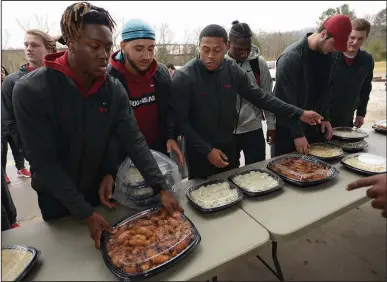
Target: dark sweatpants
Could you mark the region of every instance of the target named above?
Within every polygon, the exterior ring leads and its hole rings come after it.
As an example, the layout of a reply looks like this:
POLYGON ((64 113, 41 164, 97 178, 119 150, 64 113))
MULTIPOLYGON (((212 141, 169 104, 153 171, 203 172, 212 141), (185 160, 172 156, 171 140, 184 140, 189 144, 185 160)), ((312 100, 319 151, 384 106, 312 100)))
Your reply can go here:
POLYGON ((18 171, 19 170, 25 167, 25 163, 23 151, 21 146, 21 142, 20 138, 18 134, 6 134, 8 135, 3 135, 1 139, 2 144, 1 161, 4 172, 6 171, 7 157, 8 147, 8 143, 10 145, 15 162, 15 165, 18 171))
MULTIPOLYGON (((292 136, 288 127, 276 124, 276 135, 275 152, 275 156, 279 156, 297 151, 294 144, 294 139, 292 136)), ((314 126, 304 125, 304 133, 309 143, 310 144, 318 142, 325 142, 325 138, 323 134, 322 134, 320 130, 320 126, 314 126)))
POLYGON ((218 168, 212 165, 207 158, 199 154, 195 149, 190 146, 188 140, 186 146, 188 174, 188 179, 205 179, 212 175, 227 171, 238 167, 238 159, 235 139, 229 144, 225 145, 213 146, 215 148, 220 150, 225 153, 228 158, 229 165, 224 168, 218 168))
MULTIPOLYGON (((245 165, 251 164, 265 160, 265 155, 266 145, 264 136, 262 128, 257 130, 256 130, 245 133, 235 135, 237 147, 237 153, 239 157, 242 150, 245 158, 245 165)), ((240 164, 238 157, 238 168, 240 164)))
POLYGON ((12 224, 16 223, 17 215, 17 211, 15 206, 11 195, 8 189, 8 186, 5 180, 5 174, 3 169, 2 168, 1 177, 1 219, 2 231, 9 229, 12 224))

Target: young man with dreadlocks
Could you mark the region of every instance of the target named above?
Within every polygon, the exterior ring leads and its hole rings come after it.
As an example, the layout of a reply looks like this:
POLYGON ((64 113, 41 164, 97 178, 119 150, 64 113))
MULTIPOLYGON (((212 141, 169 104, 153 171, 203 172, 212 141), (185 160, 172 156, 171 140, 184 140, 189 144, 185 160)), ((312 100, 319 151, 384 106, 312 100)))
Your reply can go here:
POLYGON ((167 185, 138 127, 125 90, 118 80, 106 74, 108 62, 112 46, 112 32, 115 24, 108 11, 85 2, 79 2, 71 5, 65 10, 60 23, 63 37, 68 47, 68 51, 45 56, 45 67, 28 74, 15 85, 13 102, 17 121, 27 157, 31 164, 32 178, 32 186, 38 195, 38 201, 44 220, 57 219, 71 214, 86 221, 91 235, 98 249, 102 230, 110 227, 102 216, 92 208, 101 202, 109 208, 115 207, 110 201, 114 180, 104 161, 108 152, 108 142, 113 136, 120 140, 126 152, 152 188, 161 194, 161 202, 171 213, 175 209, 182 210, 172 194, 163 188, 167 185))
POLYGON ((17 173, 19 177, 30 177, 31 175, 29 171, 25 168, 24 154, 17 127, 12 102, 13 91, 15 83, 22 77, 32 71, 43 66, 43 60, 44 56, 50 53, 56 52, 56 40, 43 31, 36 29, 30 29, 32 30, 27 30, 24 39, 24 50, 27 61, 27 64, 23 65, 19 70, 7 76, 2 84, 1 98, 2 114, 2 167, 5 173, 5 178, 7 183, 11 183, 7 175, 6 171, 8 144, 9 143, 14 157, 17 173))
MULTIPOLYGON (((157 62, 154 58, 156 43, 155 31, 149 24, 139 19, 132 19, 125 24, 122 30, 122 41, 120 44, 121 49, 112 55, 108 69, 108 73, 120 81, 128 93, 130 102, 140 130, 151 149, 167 155, 173 151, 177 155, 180 167, 183 164, 183 156, 176 141, 177 135, 174 121, 171 113, 169 100, 171 81, 171 77, 166 66, 157 62)), ((118 154, 118 165, 120 165, 127 155, 120 150, 118 154)))
MULTIPOLYGON (((238 156, 243 150, 246 165, 265 160, 266 148, 264 134, 262 128, 262 120, 266 119, 267 123, 267 141, 269 145, 274 144, 275 140, 275 118, 274 114, 257 108, 252 104, 238 95, 237 99, 238 123, 235 131, 238 156)), ((226 54, 226 58, 236 62, 242 69, 246 71, 251 82, 264 90, 268 93, 272 94, 272 81, 267 64, 263 57, 259 55, 259 48, 251 43, 253 34, 249 26, 245 23, 239 23, 239 21, 234 21, 229 33, 229 40, 227 44, 228 53, 226 54)))
POLYGON ((324 120, 320 126, 312 126, 304 125, 297 121, 290 122, 285 118, 277 116, 276 123, 277 141, 275 145, 275 152, 276 156, 289 153, 296 150, 300 153, 308 154, 309 142, 321 142, 331 138, 333 131, 330 123, 329 110, 331 91, 330 85, 334 67, 334 61, 332 57, 332 53, 335 49, 342 52, 346 51, 348 37, 352 29, 349 17, 342 15, 335 15, 326 20, 318 29, 316 32, 307 34, 300 40, 287 47, 281 56, 277 59, 276 78, 276 83, 274 89, 274 95, 278 98, 293 105, 303 108, 310 108, 323 114, 324 120))
POLYGON ((237 121, 236 101, 238 94, 255 106, 272 112, 290 119, 301 120, 310 124, 321 123, 322 116, 312 111, 305 111, 285 103, 264 91, 255 84, 251 83, 247 73, 234 62, 225 58, 228 36, 224 28, 218 25, 212 24, 202 30, 199 37, 200 57, 192 60, 176 72, 172 81, 171 100, 172 107, 175 113, 181 132, 186 139, 187 159, 189 174, 189 178, 206 178, 211 175, 237 167, 237 159, 236 146, 233 134, 237 121))

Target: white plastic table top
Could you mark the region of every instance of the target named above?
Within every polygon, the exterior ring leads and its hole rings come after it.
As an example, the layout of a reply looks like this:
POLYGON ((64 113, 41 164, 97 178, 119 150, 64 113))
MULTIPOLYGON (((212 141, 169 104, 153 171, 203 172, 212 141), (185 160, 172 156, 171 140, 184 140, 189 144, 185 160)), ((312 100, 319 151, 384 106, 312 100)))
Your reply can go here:
MULTIPOLYGON (((99 281, 103 280, 108 281, 117 280, 104 263, 100 252, 94 248, 94 242, 90 239, 87 227, 84 223, 75 221, 68 217, 63 219, 51 222, 40 222, 2 232, 2 245, 20 244, 29 245, 42 251, 39 261, 28 276, 27 280, 44 281, 64 280, 71 281, 99 281)), ((209 280, 223 267, 235 260, 243 257, 257 254, 260 248, 269 242, 269 233, 259 224, 237 206, 213 214, 205 215, 196 210, 184 201, 182 205, 185 209, 185 213, 197 227, 202 238, 201 242, 196 249, 189 256, 163 272, 147 279, 149 280, 170 281, 196 280, 202 277, 209 280)), ((99 210, 109 222, 113 223, 126 215, 134 212, 124 208, 118 208, 112 212, 100 207, 99 210)), ((197 182, 190 181, 183 184, 186 189, 197 182)))
MULTIPOLYGON (((333 180, 323 184, 314 187, 302 188, 285 183, 283 189, 262 197, 251 198, 246 196, 240 205, 243 210, 269 231, 271 240, 279 242, 293 239, 345 213, 370 200, 366 195, 366 189, 360 189, 349 192, 345 190, 347 184, 359 178, 365 177, 364 175, 350 171, 337 161, 334 165, 339 171, 339 175, 333 180)), ((371 128, 362 129, 370 134, 367 139, 369 146, 366 152, 386 157, 386 135, 374 132, 371 128)), ((268 160, 261 162, 214 176, 213 178, 217 178, 224 179, 237 171, 241 171, 253 168, 265 168, 268 160)))

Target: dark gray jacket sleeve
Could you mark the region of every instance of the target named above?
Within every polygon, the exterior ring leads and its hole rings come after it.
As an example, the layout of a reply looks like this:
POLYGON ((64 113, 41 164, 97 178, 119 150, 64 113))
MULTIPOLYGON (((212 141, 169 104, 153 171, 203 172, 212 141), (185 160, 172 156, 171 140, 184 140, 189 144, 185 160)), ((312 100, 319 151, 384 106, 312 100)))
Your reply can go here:
POLYGON ((86 201, 81 193, 77 190, 76 186, 64 171, 61 165, 57 160, 57 144, 52 125, 49 120, 48 113, 45 100, 39 92, 34 87, 29 84, 28 79, 21 79, 15 85, 13 92, 13 105, 19 131, 27 157, 33 170, 33 175, 34 181, 38 186, 47 191, 62 203, 74 216, 80 219, 84 219, 92 214, 93 210, 92 206, 86 201))
POLYGON ((16 123, 12 102, 12 95, 15 82, 13 79, 13 75, 11 75, 6 77, 2 83, 1 88, 1 97, 2 101, 1 105, 2 117, 4 120, 3 122, 6 124, 14 124, 16 123))
MULTIPOLYGON (((297 55, 289 53, 285 53, 278 59, 277 64, 276 71, 276 75, 275 96, 278 97, 285 102, 292 105, 298 105, 298 91, 300 91, 302 82, 299 78, 299 74, 302 72, 302 68, 297 57, 297 55)), ((303 131, 302 122, 299 120, 293 120, 288 123, 288 127, 293 138, 297 138, 305 136, 303 131)))
POLYGON ((371 58, 372 62, 370 65, 370 71, 367 76, 365 80, 361 89, 359 105, 357 109, 356 115, 359 116, 365 117, 366 115, 368 102, 370 97, 370 95, 372 88, 372 84, 374 65, 374 61, 372 57, 371 58))
POLYGON ((190 97, 192 92, 190 91, 191 87, 189 83, 189 77, 184 73, 180 71, 176 71, 174 77, 172 81, 171 96, 171 104, 174 115, 178 123, 179 130, 182 134, 188 141, 191 147, 192 147, 204 157, 206 158, 211 151, 213 147, 202 138, 191 125, 189 119, 190 115, 191 97, 190 97))
POLYGON ((238 93, 258 108, 264 109, 269 111, 273 113, 277 116, 282 116, 288 118, 293 118, 298 119, 302 115, 303 111, 299 108, 295 106, 286 103, 261 89, 260 87, 252 83, 249 78, 245 71, 238 67, 239 86, 238 93))
POLYGON ((166 182, 143 136, 138 127, 135 117, 125 90, 121 83, 116 83, 114 93, 120 96, 119 108, 116 119, 115 132, 116 137, 119 141, 121 146, 126 152, 142 175, 144 179, 154 190, 156 194, 162 189, 166 189, 167 187, 166 182))

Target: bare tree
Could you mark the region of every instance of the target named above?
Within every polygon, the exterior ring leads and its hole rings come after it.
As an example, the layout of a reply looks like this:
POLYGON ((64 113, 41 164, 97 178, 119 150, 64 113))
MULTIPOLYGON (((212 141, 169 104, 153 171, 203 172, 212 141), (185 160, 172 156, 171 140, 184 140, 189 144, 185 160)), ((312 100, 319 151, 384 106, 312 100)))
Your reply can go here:
POLYGON ((125 22, 124 18, 123 18, 118 22, 117 23, 116 27, 114 30, 112 35, 113 45, 112 49, 113 51, 114 52, 120 49, 120 44, 121 40, 120 38, 125 22))
POLYGON ((5 29, 3 34, 2 37, 2 50, 6 49, 8 46, 7 47, 10 38, 11 36, 7 29, 5 29))
POLYGON ((29 30, 27 29, 35 28, 43 31, 47 33, 58 34, 60 29, 58 23, 56 22, 49 22, 47 13, 43 16, 39 16, 41 15, 34 14, 32 24, 30 20, 26 21, 22 21, 17 18, 16 17, 16 21, 20 28, 24 31, 29 30))
POLYGON ((174 50, 171 50, 174 48, 171 45, 173 38, 173 33, 167 23, 162 23, 158 29, 157 27, 158 41, 157 39, 158 45, 157 43, 156 57, 158 61, 162 63, 166 63, 170 61, 170 58, 174 50))

